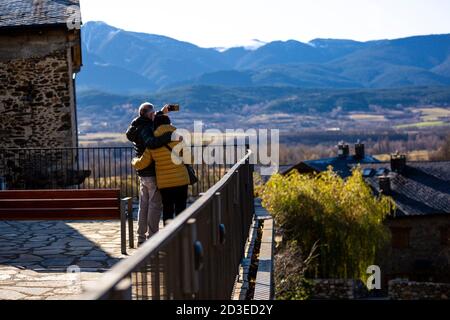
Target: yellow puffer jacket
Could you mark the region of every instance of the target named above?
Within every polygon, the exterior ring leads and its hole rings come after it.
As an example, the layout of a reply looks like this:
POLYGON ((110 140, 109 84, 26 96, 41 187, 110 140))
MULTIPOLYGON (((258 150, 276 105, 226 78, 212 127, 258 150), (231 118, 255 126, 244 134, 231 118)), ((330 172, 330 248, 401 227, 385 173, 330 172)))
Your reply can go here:
MULTIPOLYGON (((156 174, 156 181, 159 189, 175 187, 189 185, 189 176, 186 168, 184 164, 176 164, 172 161, 171 152, 166 146, 156 149, 147 149, 140 158, 133 158, 132 163, 136 170, 140 170, 147 167, 155 160, 156 174)), ((171 125, 161 125, 155 130, 154 135, 157 137, 169 132, 173 132, 177 129, 171 125)), ((180 142, 174 141, 169 143, 169 147, 173 148, 180 142)))

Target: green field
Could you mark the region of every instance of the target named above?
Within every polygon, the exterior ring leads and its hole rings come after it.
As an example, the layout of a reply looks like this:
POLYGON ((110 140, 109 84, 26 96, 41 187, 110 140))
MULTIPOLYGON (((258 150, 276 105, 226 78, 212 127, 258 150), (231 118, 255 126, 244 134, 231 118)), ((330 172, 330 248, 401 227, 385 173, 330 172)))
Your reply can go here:
POLYGON ((400 125, 395 126, 394 128, 398 129, 413 128, 423 128, 432 127, 445 126, 449 126, 450 124, 450 123, 449 123, 442 121, 425 121, 423 122, 415 123, 400 125))

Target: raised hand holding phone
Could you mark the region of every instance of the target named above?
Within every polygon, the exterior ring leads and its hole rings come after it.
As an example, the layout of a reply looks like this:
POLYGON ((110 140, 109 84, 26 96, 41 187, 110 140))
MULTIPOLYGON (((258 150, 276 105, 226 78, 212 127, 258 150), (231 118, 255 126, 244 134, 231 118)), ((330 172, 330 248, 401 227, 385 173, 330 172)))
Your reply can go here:
POLYGON ((179 104, 171 104, 167 105, 169 106, 169 111, 171 112, 175 112, 180 110, 180 108, 179 104))
POLYGON ((165 114, 166 114, 170 112, 180 111, 180 108, 179 104, 165 104, 163 108, 160 110, 165 114))

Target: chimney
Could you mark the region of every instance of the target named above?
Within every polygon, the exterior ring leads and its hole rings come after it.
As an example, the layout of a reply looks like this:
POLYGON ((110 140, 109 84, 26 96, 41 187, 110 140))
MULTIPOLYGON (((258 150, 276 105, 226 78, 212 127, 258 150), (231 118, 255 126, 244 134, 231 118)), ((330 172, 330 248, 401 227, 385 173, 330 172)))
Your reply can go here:
POLYGON ((346 158, 350 154, 349 151, 349 146, 348 144, 344 144, 344 142, 340 142, 338 145, 338 157, 346 158))
POLYGON ((355 145, 355 158, 361 160, 359 159, 363 159, 365 156, 365 145, 358 140, 356 144, 355 145))
POLYGON ((406 167, 406 155, 404 154, 399 154, 397 151, 395 154, 391 154, 391 171, 395 172, 399 174, 403 173, 406 167))
POLYGON ((386 176, 380 176, 379 179, 379 188, 381 193, 387 195, 391 193, 391 180, 389 176, 385 175, 386 176))

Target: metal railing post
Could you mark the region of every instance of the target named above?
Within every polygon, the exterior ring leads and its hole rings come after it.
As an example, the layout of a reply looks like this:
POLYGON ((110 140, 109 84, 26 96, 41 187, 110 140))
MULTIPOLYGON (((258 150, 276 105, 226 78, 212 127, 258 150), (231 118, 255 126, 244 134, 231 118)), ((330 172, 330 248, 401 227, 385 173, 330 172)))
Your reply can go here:
POLYGON ((129 246, 130 248, 134 248, 134 235, 133 216, 133 208, 132 197, 130 197, 127 204, 127 216, 128 222, 129 242, 129 246))
POLYGON ((220 243, 219 238, 219 227, 221 223, 221 194, 222 193, 218 192, 214 194, 214 206, 212 212, 212 235, 213 245, 215 246, 219 244, 220 243))
POLYGON ((199 283, 198 270, 196 270, 195 244, 197 235, 196 223, 196 219, 189 219, 183 231, 182 243, 183 247, 182 251, 183 253, 182 267, 183 273, 183 291, 186 296, 186 298, 190 299, 194 298, 197 293, 199 289, 199 283))
POLYGON ((115 286, 113 292, 112 290, 111 296, 107 299, 114 300, 131 300, 132 298, 132 283, 130 278, 125 278, 115 286))
POLYGON ((124 256, 125 255, 127 254, 126 245, 126 205, 127 205, 125 201, 120 201, 119 199, 120 203, 120 225, 121 245, 121 252, 124 256))
POLYGON ((237 170, 235 172, 235 193, 234 191, 235 196, 234 201, 235 205, 239 205, 240 187, 240 172, 241 171, 237 170))

